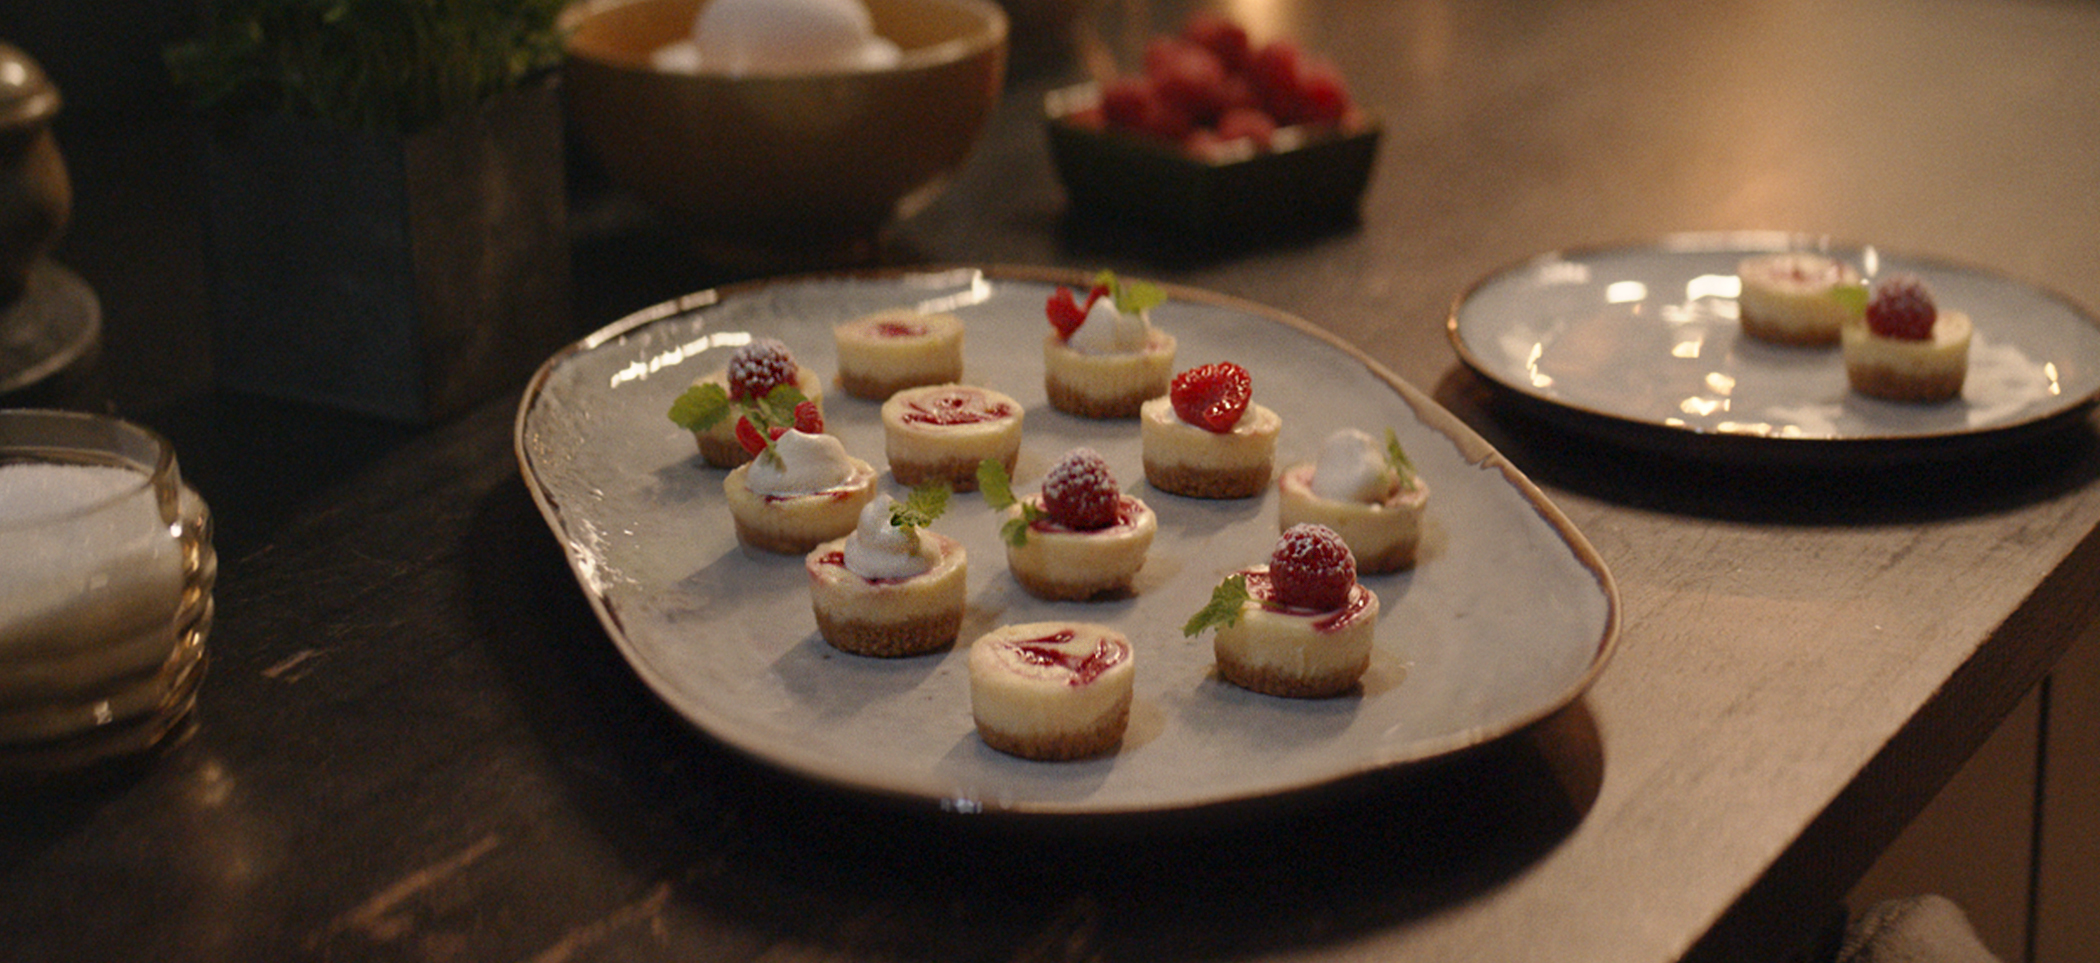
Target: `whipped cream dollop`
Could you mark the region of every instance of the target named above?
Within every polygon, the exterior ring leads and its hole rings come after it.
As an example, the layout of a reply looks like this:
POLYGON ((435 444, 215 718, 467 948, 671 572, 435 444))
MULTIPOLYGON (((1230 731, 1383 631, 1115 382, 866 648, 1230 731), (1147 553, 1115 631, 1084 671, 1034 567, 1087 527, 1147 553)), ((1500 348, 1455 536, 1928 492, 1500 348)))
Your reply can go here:
POLYGON ((913 529, 897 526, 891 522, 894 498, 885 496, 866 505, 861 511, 856 530, 847 537, 843 549, 844 565, 848 570, 865 579, 901 579, 921 574, 931 569, 937 561, 935 549, 913 529))
POLYGON ((752 461, 746 475, 746 483, 753 492, 765 495, 797 495, 814 493, 838 486, 851 478, 856 469, 841 443, 835 436, 788 430, 772 443, 772 452, 779 457, 761 456, 752 461))
POLYGON ((725 74, 730 76, 889 68, 897 63, 902 53, 896 44, 875 34, 870 13, 861 0, 711 0, 699 9, 691 36, 658 49, 651 58, 657 69, 676 72, 725 74))
POLYGON ((1092 355, 1133 353, 1144 350, 1149 341, 1152 327, 1145 312, 1124 313, 1117 309, 1112 298, 1104 296, 1095 300, 1082 323, 1067 339, 1066 345, 1078 353, 1092 355))
POLYGON ((1380 442, 1365 431, 1346 427, 1331 434, 1324 443, 1309 485, 1314 494, 1331 500, 1370 503, 1382 501, 1393 492, 1399 481, 1397 473, 1388 462, 1380 442))

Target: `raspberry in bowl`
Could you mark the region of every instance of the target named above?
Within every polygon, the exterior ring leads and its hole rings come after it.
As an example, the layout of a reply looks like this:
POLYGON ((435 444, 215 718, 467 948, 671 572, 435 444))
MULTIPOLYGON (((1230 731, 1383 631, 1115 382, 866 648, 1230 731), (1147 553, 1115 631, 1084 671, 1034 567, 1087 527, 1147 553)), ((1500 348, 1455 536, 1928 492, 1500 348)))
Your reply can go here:
POLYGON ((1333 66, 1285 38, 1256 44, 1238 24, 1215 13, 1198 13, 1176 33, 1158 35, 1147 42, 1143 70, 1052 92, 1045 101, 1051 152, 1076 217, 1157 228, 1163 233, 1215 244, 1352 221, 1375 161, 1380 129, 1333 66))

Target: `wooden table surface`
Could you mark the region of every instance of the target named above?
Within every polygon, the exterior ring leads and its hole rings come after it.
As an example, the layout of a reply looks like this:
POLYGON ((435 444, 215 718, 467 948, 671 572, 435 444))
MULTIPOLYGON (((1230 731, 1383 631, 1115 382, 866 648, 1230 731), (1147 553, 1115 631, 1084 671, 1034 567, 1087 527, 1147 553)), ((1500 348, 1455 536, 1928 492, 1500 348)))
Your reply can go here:
MULTIPOLYGON (((719 747, 664 710, 611 650, 526 494, 509 447, 515 396, 421 433, 205 389, 204 302, 179 136, 87 110, 67 136, 81 210, 60 256, 104 295, 116 407, 169 433, 221 520, 220 615, 194 737, 138 774, 86 793, 6 798, 0 836, 0 955, 21 959, 937 961, 1776 960, 1807 943, 1841 894, 2094 616, 2100 587, 2100 450, 2091 416, 2010 449, 1906 467, 1853 470, 1731 466, 1607 443, 1539 418, 1464 370, 1443 335, 1451 300, 1482 273, 1546 250, 1698 230, 1779 229, 1824 234, 1972 263, 2100 303, 2100 5, 1939 0, 1486 3, 1339 1, 1240 5, 1258 32, 1292 35, 1335 59, 1388 130, 1360 224, 1335 233, 1217 253, 1068 222, 1035 113, 1044 92, 1079 75, 1069 56, 1024 51, 989 136, 951 191, 891 238, 885 261, 1100 266, 1262 301, 1342 335, 1452 409, 1538 481, 1603 555, 1623 595, 1623 630, 1614 660, 1586 697, 1535 729, 1456 760, 1266 807, 1146 823, 1017 825, 924 812, 803 783, 719 747)), ((584 170, 576 177, 577 331, 737 275, 686 257, 674 235, 584 170)), ((1134 3, 1103 18, 1110 28, 1173 21, 1180 7, 1134 3)))

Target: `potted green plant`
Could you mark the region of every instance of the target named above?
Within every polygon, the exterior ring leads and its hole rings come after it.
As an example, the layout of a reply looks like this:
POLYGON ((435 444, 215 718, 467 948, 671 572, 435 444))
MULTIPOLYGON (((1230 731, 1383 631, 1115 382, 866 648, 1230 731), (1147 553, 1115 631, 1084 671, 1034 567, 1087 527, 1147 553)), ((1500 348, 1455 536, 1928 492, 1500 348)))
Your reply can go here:
POLYGON ((561 106, 554 84, 562 47, 558 19, 566 0, 207 0, 197 34, 168 50, 170 74, 203 111, 206 237, 212 270, 215 376, 224 387, 420 422, 439 420, 520 381, 570 335, 569 276, 561 106))

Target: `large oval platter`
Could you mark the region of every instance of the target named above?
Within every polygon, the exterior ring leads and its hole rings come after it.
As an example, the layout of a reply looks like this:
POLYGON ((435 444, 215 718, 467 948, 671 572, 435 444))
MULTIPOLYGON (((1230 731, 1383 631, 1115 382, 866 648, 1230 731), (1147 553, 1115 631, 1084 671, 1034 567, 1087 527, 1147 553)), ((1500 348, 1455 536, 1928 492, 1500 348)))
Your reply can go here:
MULTIPOLYGON (((524 479, 611 639, 649 688, 702 731, 767 763, 832 784, 961 811, 1080 815, 1154 813, 1284 795, 1455 752, 1511 733, 1573 701, 1603 667, 1617 635, 1619 604, 1607 567, 1561 513, 1497 453, 1434 402, 1355 350, 1286 315, 1239 300, 1178 287, 1152 317, 1180 340, 1177 367, 1234 359, 1252 371, 1256 399, 1284 417, 1279 464, 1308 459, 1335 428, 1393 429, 1433 490, 1422 560, 1414 571, 1364 579, 1384 602, 1374 659, 1360 692, 1328 700, 1283 700, 1240 691, 1213 675, 1209 637, 1185 638, 1180 628, 1230 570, 1265 559, 1277 535, 1275 496, 1212 502, 1164 494, 1144 483, 1136 422, 1086 421, 1050 409, 1041 383, 1045 301, 1057 285, 1085 285, 1083 274, 1009 268, 958 268, 781 279, 703 292, 636 313, 550 358, 526 391, 514 429, 524 479), (1014 489, 1031 493, 1060 454, 1082 444, 1101 452, 1125 488, 1157 511, 1161 530, 1132 597, 1082 603, 1037 601, 1009 576, 994 514, 975 493, 957 494, 935 529, 962 540, 969 554, 969 606, 960 643, 949 651, 896 661, 856 657, 831 649, 816 632, 802 558, 747 551, 736 544, 717 471, 698 459, 691 436, 665 417, 672 400, 752 335, 782 338, 808 367, 833 372, 832 326, 871 311, 901 307, 954 312, 966 322, 965 380, 1013 394, 1028 410, 1014 489), (1126 631, 1138 650, 1136 694, 1127 739, 1115 755, 1071 764, 1028 762, 990 750, 973 733, 965 656, 970 639, 1000 624, 1047 619, 1102 621, 1126 631)), ((879 405, 827 390, 827 425, 855 455, 883 464, 879 405)))

